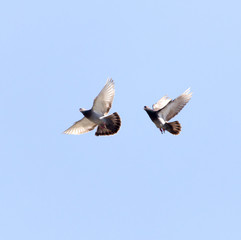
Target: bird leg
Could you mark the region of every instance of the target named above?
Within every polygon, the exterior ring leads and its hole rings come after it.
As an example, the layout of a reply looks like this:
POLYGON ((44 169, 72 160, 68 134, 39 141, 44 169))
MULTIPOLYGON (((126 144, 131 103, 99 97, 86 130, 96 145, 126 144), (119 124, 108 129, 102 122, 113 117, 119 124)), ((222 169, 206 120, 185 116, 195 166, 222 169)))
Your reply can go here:
POLYGON ((165 129, 161 128, 160 129, 160 130, 162 134, 165 133, 165 129))

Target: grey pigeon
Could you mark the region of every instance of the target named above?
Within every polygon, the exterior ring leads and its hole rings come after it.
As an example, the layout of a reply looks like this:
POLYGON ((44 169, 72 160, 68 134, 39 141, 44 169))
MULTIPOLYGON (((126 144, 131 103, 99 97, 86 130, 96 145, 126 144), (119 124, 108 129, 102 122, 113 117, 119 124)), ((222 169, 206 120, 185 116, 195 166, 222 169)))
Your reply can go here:
POLYGON ((77 135, 85 133, 90 131, 97 127, 96 136, 107 135, 112 135, 118 132, 120 128, 121 124, 121 120, 117 112, 114 113, 108 116, 106 116, 110 109, 112 104, 115 92, 114 85, 114 81, 108 78, 106 84, 99 94, 94 100, 93 107, 89 110, 82 108, 79 109, 84 116, 82 119, 74 123, 71 127, 64 131, 65 134, 70 134, 77 135))
POLYGON ((179 122, 177 121, 171 122, 167 122, 171 119, 178 114, 191 98, 192 97, 192 93, 190 93, 190 88, 185 91, 185 92, 175 99, 173 100, 167 96, 162 97, 156 104, 153 104, 152 109, 144 105, 144 109, 147 113, 156 126, 156 127, 160 129, 161 133, 164 133, 165 131, 166 130, 175 135, 179 134, 181 130, 181 126, 179 122))

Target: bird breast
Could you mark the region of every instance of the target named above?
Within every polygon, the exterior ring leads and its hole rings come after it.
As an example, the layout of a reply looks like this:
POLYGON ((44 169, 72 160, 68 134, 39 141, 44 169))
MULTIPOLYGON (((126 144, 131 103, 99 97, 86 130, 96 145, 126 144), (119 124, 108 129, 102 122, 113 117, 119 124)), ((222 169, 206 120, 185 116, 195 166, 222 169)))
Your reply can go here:
POLYGON ((163 127, 163 126, 165 123, 165 121, 161 118, 157 118, 153 121, 154 123, 157 127, 158 128, 163 127))
POLYGON ((98 125, 102 124, 104 122, 105 124, 105 119, 101 117, 103 117, 103 115, 98 113, 97 113, 93 111, 92 111, 90 115, 85 117, 89 118, 88 119, 98 125))

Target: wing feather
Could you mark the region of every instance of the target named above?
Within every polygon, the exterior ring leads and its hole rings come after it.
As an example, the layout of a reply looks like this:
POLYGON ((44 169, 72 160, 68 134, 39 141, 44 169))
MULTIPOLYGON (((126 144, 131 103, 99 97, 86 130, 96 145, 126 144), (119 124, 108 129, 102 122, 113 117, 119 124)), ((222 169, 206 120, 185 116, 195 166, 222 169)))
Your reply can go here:
POLYGON ((188 102, 191 98, 192 97, 192 93, 190 93, 190 88, 185 91, 185 92, 175 99, 167 104, 160 112, 159 115, 161 115, 165 121, 168 121, 179 113, 188 102))
POLYGON ((154 111, 157 111, 165 107, 172 99, 167 96, 163 96, 157 103, 152 105, 154 111))
POLYGON ((115 92, 114 83, 115 82, 111 79, 107 79, 106 85, 104 87, 95 99, 93 105, 92 110, 98 113, 105 115, 108 113, 112 105, 113 100, 115 92))
POLYGON ((76 122, 69 128, 62 133, 74 135, 78 135, 88 132, 92 130, 96 127, 96 124, 95 124, 89 120, 85 117, 80 120, 76 122))

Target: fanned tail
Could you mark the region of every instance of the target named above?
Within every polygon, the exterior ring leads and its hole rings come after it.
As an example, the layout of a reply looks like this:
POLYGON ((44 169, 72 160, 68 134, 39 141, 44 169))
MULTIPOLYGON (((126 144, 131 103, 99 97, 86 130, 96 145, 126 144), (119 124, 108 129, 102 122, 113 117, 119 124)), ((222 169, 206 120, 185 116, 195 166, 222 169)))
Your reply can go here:
POLYGON ((121 120, 117 112, 114 113, 104 118, 107 120, 106 127, 98 126, 97 130, 95 134, 96 136, 111 135, 115 134, 119 131, 121 124, 121 120))
POLYGON ((179 122, 177 121, 173 121, 175 122, 166 123, 165 125, 165 129, 171 133, 175 135, 178 135, 181 131, 181 126, 179 122))

